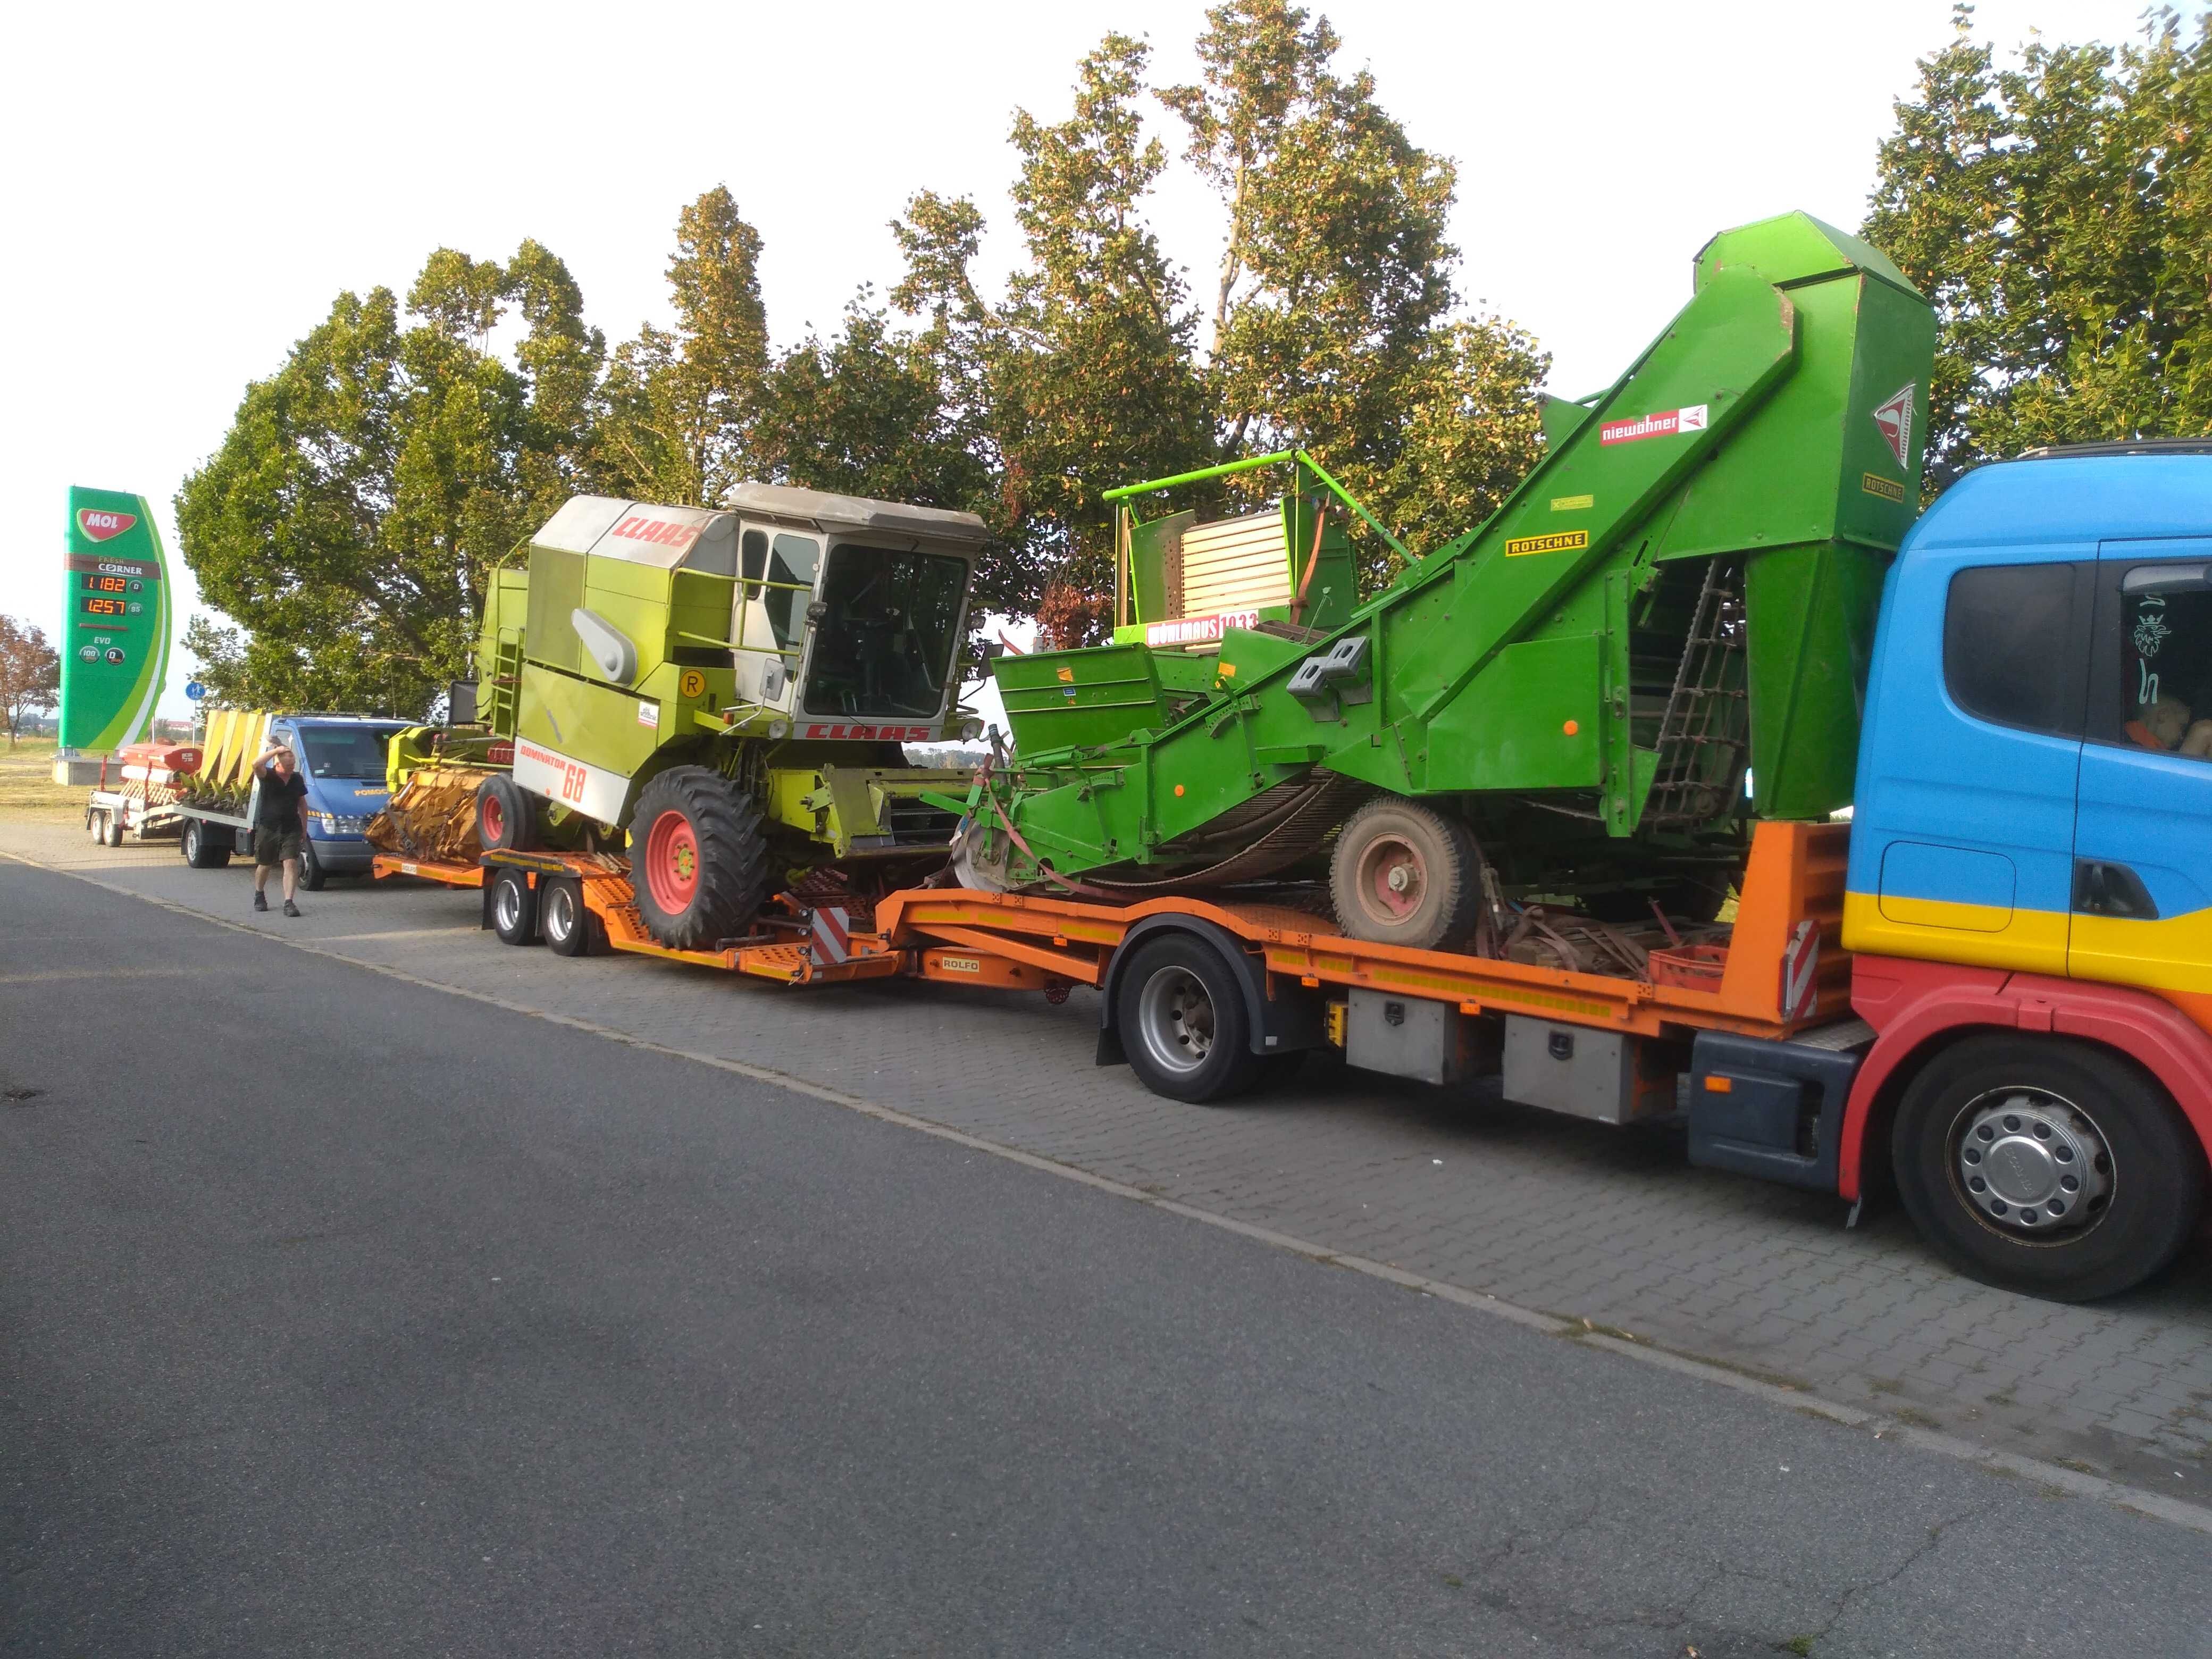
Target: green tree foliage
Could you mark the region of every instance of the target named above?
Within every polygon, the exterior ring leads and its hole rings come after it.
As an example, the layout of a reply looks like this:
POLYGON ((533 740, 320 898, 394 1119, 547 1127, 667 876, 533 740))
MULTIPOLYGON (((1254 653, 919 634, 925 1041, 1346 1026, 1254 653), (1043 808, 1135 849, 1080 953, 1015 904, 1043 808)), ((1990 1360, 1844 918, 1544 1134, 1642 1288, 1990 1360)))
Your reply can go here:
POLYGON ((757 418, 769 357, 767 324, 757 272, 763 241, 725 186, 716 185, 682 210, 667 273, 678 324, 673 331, 648 325, 616 352, 605 388, 606 410, 599 444, 601 480, 611 492, 674 504, 703 505, 719 501, 730 486, 750 476, 750 434, 757 418))
POLYGON ((405 318, 390 289, 340 295, 327 319, 295 345, 274 376, 250 386, 221 448, 186 480, 176 500, 183 554, 207 601, 235 621, 227 627, 195 617, 185 637, 215 698, 229 704, 368 708, 420 714, 467 665, 487 575, 570 492, 586 464, 592 395, 604 352, 599 336, 583 326, 576 288, 556 256, 527 242, 507 267, 444 249, 432 254, 409 294, 405 318), (493 332, 515 304, 526 327, 510 366, 489 348, 493 332))
POLYGON ((59 697, 59 653, 40 625, 0 613, 0 717, 4 717, 10 748, 16 746, 22 723, 32 715, 53 710, 59 697))
POLYGON ((1929 438, 1928 489, 1931 495, 1974 463, 2046 442, 2212 433, 2212 19, 2187 40, 2170 11, 2153 18, 2140 41, 2124 49, 2031 42, 2009 68, 1972 31, 1971 7, 1956 7, 1952 40, 1921 62, 1916 93, 1896 102, 1897 130, 1882 143, 1865 232, 1936 304, 1940 330, 1929 438))

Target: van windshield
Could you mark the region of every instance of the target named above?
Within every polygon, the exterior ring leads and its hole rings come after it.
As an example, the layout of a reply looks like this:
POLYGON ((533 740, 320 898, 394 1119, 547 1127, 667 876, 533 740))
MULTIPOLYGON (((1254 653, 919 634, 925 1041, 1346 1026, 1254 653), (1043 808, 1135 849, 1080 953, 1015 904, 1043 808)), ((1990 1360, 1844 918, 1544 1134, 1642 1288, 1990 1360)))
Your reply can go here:
POLYGON ((941 710, 965 596, 968 562, 957 556, 843 544, 833 547, 820 597, 823 610, 813 647, 804 708, 808 714, 878 719, 934 717, 941 710))
POLYGON ((390 737, 403 727, 396 725, 378 726, 306 726, 297 734, 304 752, 301 757, 308 775, 318 778, 384 780, 386 773, 386 749, 390 737))

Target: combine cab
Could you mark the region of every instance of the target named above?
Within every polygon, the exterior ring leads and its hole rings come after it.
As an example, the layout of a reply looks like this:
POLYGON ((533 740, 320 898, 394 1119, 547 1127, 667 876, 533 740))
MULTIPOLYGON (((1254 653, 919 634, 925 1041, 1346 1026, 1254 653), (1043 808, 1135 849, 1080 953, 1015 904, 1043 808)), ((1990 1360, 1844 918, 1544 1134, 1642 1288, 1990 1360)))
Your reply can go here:
POLYGON ((741 935, 766 896, 829 865, 857 886, 887 888, 942 864, 957 817, 924 797, 967 787, 966 773, 907 767, 902 744, 979 735, 981 726, 956 702, 971 570, 987 533, 975 515, 769 485, 746 484, 717 511, 575 497, 531 540, 527 569, 501 571, 488 597, 477 658, 480 725, 441 734, 420 727, 393 744, 394 809, 375 833, 390 854, 447 860, 544 848, 632 852, 638 907, 655 940, 672 949, 699 949, 741 935))

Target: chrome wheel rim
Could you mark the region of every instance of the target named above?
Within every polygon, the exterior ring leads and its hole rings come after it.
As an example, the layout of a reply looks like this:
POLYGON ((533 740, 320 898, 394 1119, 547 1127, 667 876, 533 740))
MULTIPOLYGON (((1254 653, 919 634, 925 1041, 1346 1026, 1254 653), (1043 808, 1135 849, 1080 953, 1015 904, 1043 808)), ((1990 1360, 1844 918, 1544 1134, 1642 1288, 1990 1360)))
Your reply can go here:
POLYGON ((2117 1176, 2108 1139, 2093 1115, 2075 1101, 2039 1087, 2015 1085, 1985 1091, 1966 1103, 1954 1118, 1948 1141, 1948 1164, 1957 1195, 1984 1224, 2016 1241, 2076 1239, 2109 1215, 2117 1176))
POLYGON ((507 932, 519 931, 520 911, 520 897, 517 884, 512 881, 501 881, 495 899, 495 915, 501 929, 507 932))
POLYGON ((1216 1034, 1215 1009, 1203 983, 1189 969, 1172 965, 1155 970, 1139 993, 1138 1012, 1140 1038, 1149 1055, 1164 1070, 1187 1075, 1201 1068, 1211 1054, 1216 1034))
POLYGON ((544 905, 544 928, 550 940, 565 944, 569 937, 573 923, 573 897, 567 887, 556 885, 546 896, 544 905))

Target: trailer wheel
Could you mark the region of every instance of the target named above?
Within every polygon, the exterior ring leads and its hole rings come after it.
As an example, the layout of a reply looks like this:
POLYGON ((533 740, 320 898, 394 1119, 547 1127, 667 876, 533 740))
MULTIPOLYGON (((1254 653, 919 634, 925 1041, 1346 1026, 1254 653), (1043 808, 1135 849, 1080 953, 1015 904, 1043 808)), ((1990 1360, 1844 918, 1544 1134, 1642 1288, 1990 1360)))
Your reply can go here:
POLYGON ((1212 945, 1186 934, 1168 933, 1143 945, 1120 981, 1116 1018, 1125 1054, 1139 1080, 1154 1093, 1197 1104, 1223 1100, 1247 1091, 1261 1074, 1261 1058, 1250 1053, 1249 1018, 1235 971, 1212 945))
POLYGON ((494 930, 502 943, 520 946, 538 943, 538 894, 532 889, 523 871, 502 867, 493 876, 489 905, 494 930))
POLYGON ((744 933, 767 896, 768 856, 760 805, 728 780, 708 768, 679 765, 655 775, 641 791, 631 824, 633 890, 641 918, 657 942, 673 949, 702 949, 744 933))
POLYGON ((479 842, 485 850, 533 850, 539 843, 537 808, 533 799, 507 775, 495 775, 484 779, 477 791, 476 814, 479 842))
POLYGON ((565 957, 579 957, 605 953, 606 948, 604 922, 585 904, 580 881, 573 877, 551 878, 542 883, 539 893, 540 927, 547 945, 556 954, 565 957))
POLYGON ((180 841, 180 845, 185 860, 190 867, 203 870, 224 868, 229 863, 234 847, 234 838, 228 829, 216 833, 203 820, 192 817, 185 822, 180 841))
POLYGON ((96 844, 101 844, 105 842, 101 820, 103 815, 98 811, 88 808, 86 817, 86 823, 90 839, 96 844))
POLYGON ((1992 1034, 1966 1038, 1933 1060, 1903 1095, 1892 1134, 1899 1198, 1921 1232, 1938 1250, 1973 1277, 2027 1293, 2072 1303, 2111 1296, 2136 1285, 2170 1262, 2192 1233, 2203 1202, 2205 1151, 2163 1090, 2122 1059, 2087 1043, 1992 1034))
POLYGON ((106 811, 100 814, 100 838, 103 845, 111 848, 122 847, 124 840, 124 827, 120 815, 113 811, 106 811))
POLYGON ((1470 831, 1457 820, 1401 797, 1383 795, 1365 804, 1345 823, 1338 836, 1331 863, 1331 894, 1340 924, 1356 939, 1423 949, 1448 948, 1462 941, 1475 928, 1481 899, 1479 856, 1470 831))

